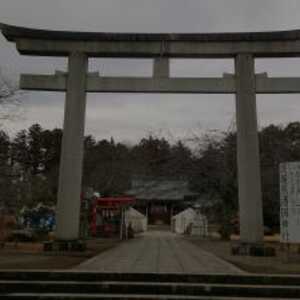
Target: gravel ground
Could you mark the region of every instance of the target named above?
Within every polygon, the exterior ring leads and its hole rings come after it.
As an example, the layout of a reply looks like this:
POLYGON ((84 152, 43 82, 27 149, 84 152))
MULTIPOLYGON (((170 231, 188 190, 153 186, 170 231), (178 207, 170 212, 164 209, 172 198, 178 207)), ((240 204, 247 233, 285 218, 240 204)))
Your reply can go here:
POLYGON ((196 246, 186 241, 182 236, 176 235, 168 231, 149 231, 144 234, 134 239, 124 243, 119 246, 98 255, 74 268, 78 270, 108 272, 133 273, 224 273, 231 273, 236 274, 243 273, 240 269, 208 252, 203 250, 196 246))

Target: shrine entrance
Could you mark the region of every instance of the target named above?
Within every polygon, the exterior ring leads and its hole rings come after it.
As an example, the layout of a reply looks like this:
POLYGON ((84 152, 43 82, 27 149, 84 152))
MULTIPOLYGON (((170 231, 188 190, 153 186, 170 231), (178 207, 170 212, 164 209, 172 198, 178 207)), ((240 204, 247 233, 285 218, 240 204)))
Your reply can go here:
POLYGON ((24 90, 66 91, 64 127, 62 144, 57 211, 57 240, 76 240, 79 236, 80 191, 81 186, 86 97, 86 92, 167 93, 236 94, 237 149, 240 231, 240 242, 251 244, 263 242, 263 217, 258 137, 257 130, 256 94, 285 93, 300 93, 300 78, 270 78, 265 74, 255 74, 255 57, 300 57, 300 31, 243 33, 197 34, 134 34, 112 33, 69 32, 31 29, 1 24, 0 29, 8 41, 14 42, 19 53, 23 55, 46 56, 68 56, 68 73, 58 73, 54 75, 35 75, 27 74, 21 75, 20 86, 24 90), (235 62, 235 74, 227 74, 220 78, 169 78, 169 58, 233 58, 235 62), (87 74, 88 57, 143 58, 153 58, 153 76, 148 78, 130 77, 103 77, 96 74, 87 74))

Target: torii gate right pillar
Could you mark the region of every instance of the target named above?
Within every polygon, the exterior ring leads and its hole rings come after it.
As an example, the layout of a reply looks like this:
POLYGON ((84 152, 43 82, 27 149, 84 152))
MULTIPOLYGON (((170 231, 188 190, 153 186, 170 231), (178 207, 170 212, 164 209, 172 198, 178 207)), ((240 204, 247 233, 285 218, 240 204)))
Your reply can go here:
POLYGON ((254 244, 255 243, 262 243, 264 234, 263 229, 263 212, 261 186, 260 164, 259 151, 259 145, 257 127, 256 94, 254 58, 252 54, 238 54, 235 58, 236 95, 236 109, 237 131, 237 150, 238 172, 239 207, 240 217, 240 241, 244 243, 254 244))

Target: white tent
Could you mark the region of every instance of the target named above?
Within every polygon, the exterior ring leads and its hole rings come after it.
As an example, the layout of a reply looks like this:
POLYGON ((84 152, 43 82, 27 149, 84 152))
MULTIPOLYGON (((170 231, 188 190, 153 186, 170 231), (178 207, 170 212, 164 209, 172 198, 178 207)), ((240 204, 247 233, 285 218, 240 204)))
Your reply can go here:
POLYGON ((208 234, 208 227, 207 220, 206 216, 202 215, 199 210, 191 209, 193 208, 189 208, 172 217, 172 230, 177 233, 181 234, 188 233, 192 235, 207 236, 208 234))
POLYGON ((129 226, 130 223, 133 229, 135 233, 147 231, 147 218, 141 213, 135 209, 131 207, 125 211, 125 218, 126 226, 129 226))

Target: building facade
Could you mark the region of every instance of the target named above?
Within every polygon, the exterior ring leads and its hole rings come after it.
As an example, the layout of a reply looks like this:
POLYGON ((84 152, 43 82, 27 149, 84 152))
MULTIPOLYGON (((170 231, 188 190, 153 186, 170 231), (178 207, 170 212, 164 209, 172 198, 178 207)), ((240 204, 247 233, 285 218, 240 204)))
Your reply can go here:
POLYGON ((171 223, 172 216, 176 214, 195 202, 197 198, 197 194, 191 191, 188 186, 188 182, 184 180, 154 179, 136 179, 132 181, 131 189, 127 191, 127 195, 135 197, 136 201, 135 208, 147 216, 149 226, 150 225, 170 225, 171 223))

